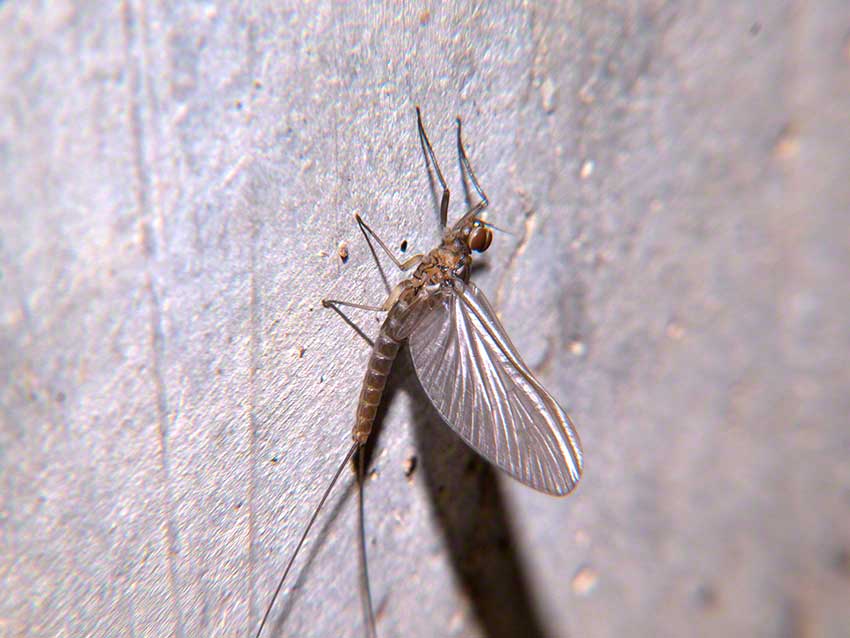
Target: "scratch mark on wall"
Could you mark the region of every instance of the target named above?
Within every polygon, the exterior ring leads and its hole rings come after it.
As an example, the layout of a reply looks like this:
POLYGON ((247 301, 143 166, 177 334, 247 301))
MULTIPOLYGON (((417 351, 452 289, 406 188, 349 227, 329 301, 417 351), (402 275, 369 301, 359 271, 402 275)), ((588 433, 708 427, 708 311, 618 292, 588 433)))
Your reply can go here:
POLYGON ((254 540, 256 520, 256 511, 254 499, 256 487, 256 474, 258 466, 256 447, 256 433, 257 423, 256 414, 257 392, 256 372, 259 364, 260 352, 260 318, 256 271, 256 261, 258 236, 257 219, 252 219, 250 254, 251 263, 250 280, 250 334, 249 357, 249 397, 248 418, 249 456, 252 467, 250 473, 247 498, 249 505, 247 538, 248 546, 248 609, 249 621, 253 627, 253 612, 255 600, 254 578, 256 558, 254 550, 254 540))
POLYGON ((152 181, 146 155, 147 147, 142 110, 145 90, 143 84, 145 72, 144 38, 137 31, 137 21, 143 24, 146 13, 144 4, 136 16, 130 2, 124 2, 122 9, 125 50, 125 62, 128 73, 128 105, 129 125, 132 141, 136 205, 138 212, 143 254, 147 263, 145 280, 150 306, 150 366, 154 388, 159 436, 161 473, 164 485, 163 510, 165 514, 164 524, 166 553, 165 560, 167 566, 175 625, 175 635, 182 638, 184 634, 177 573, 174 557, 177 552, 177 534, 173 516, 173 499, 169 450, 169 427, 166 389, 162 372, 165 334, 161 306, 156 290, 153 270, 156 253, 156 241, 152 228, 153 209, 151 202, 152 181))

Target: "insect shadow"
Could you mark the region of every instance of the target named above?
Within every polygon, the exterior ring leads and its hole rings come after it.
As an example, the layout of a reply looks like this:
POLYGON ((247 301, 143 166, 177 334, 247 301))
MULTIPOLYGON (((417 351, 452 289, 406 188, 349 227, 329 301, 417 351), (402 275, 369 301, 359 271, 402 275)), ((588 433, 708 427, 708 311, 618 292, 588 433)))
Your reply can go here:
POLYGON ((444 425, 442 418, 427 397, 414 371, 409 352, 405 346, 397 362, 401 387, 412 398, 414 433, 421 471, 435 518, 448 548, 452 566, 472 605, 477 620, 487 638, 508 638, 522 635, 532 638, 542 638, 545 634, 529 588, 526 572, 518 555, 510 518, 495 468, 472 450, 452 431, 444 425))

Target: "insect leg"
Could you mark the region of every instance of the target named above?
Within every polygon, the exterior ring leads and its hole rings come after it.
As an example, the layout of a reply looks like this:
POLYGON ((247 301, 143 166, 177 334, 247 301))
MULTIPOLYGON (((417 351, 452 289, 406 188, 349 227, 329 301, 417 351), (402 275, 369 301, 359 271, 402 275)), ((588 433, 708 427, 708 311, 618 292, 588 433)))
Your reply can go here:
POLYGON ((381 312, 388 310, 384 307, 350 302, 341 300, 331 299, 323 299, 322 302, 323 307, 328 308, 334 306, 341 306, 350 307, 363 310, 381 312))
POLYGON ((332 309, 372 348, 374 345, 374 341, 366 335, 367 334, 343 312, 340 310, 339 306, 353 307, 373 311, 383 311, 383 307, 370 306, 355 304, 338 300, 326 299, 322 301, 323 307, 332 309))
POLYGON ((354 214, 360 228, 367 240, 371 244, 369 237, 370 236, 374 239, 400 270, 406 271, 419 263, 424 255, 415 255, 403 262, 399 261, 384 242, 362 219, 358 214, 354 214))
POLYGON ((420 143, 426 156, 426 165, 429 158, 434 168, 438 178, 440 185, 443 189, 440 208, 440 216, 441 228, 445 228, 447 221, 447 215, 450 196, 450 192, 436 159, 431 145, 423 126, 421 115, 420 108, 416 105, 417 123, 420 143))

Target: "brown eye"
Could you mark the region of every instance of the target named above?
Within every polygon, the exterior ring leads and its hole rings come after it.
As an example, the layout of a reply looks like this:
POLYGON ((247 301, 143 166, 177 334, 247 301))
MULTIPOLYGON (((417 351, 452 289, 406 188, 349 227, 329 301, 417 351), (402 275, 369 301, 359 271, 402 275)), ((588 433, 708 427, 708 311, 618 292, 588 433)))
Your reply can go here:
POLYGON ((482 226, 476 226, 471 231, 468 240, 468 245, 471 250, 478 252, 485 252, 491 243, 493 234, 489 228, 482 226))

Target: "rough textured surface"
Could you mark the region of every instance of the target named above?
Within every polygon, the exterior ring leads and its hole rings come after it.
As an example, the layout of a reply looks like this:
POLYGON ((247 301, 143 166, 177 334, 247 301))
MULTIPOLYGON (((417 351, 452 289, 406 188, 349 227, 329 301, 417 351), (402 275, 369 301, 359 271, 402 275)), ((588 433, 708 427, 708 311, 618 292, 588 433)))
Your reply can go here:
MULTIPOLYGON (((845 0, 804 3, 557 3, 471 8, 465 3, 393 10, 351 3, 98 3, 2 3, 0 11, 0 512, 0 636, 247 636, 256 623, 304 522, 346 446, 368 348, 340 318, 318 305, 324 295, 379 302, 384 287, 351 216, 359 211, 392 246, 421 251, 435 243, 437 212, 415 132, 413 106, 418 103, 455 194, 452 213, 463 210, 453 143, 453 117, 462 114, 471 158, 493 202, 491 219, 516 235, 499 235, 478 277, 526 359, 572 413, 586 448, 586 475, 574 497, 547 499, 494 474, 438 422, 403 355, 396 369, 374 452, 366 505, 372 582, 381 636, 845 636, 850 622, 850 232, 850 8, 845 0), (343 265, 336 251, 346 240, 351 256, 343 265)), ((276 609, 270 636, 361 636, 353 490, 338 491, 276 609)), ((374 334, 375 317, 353 311, 350 318, 374 334)))

